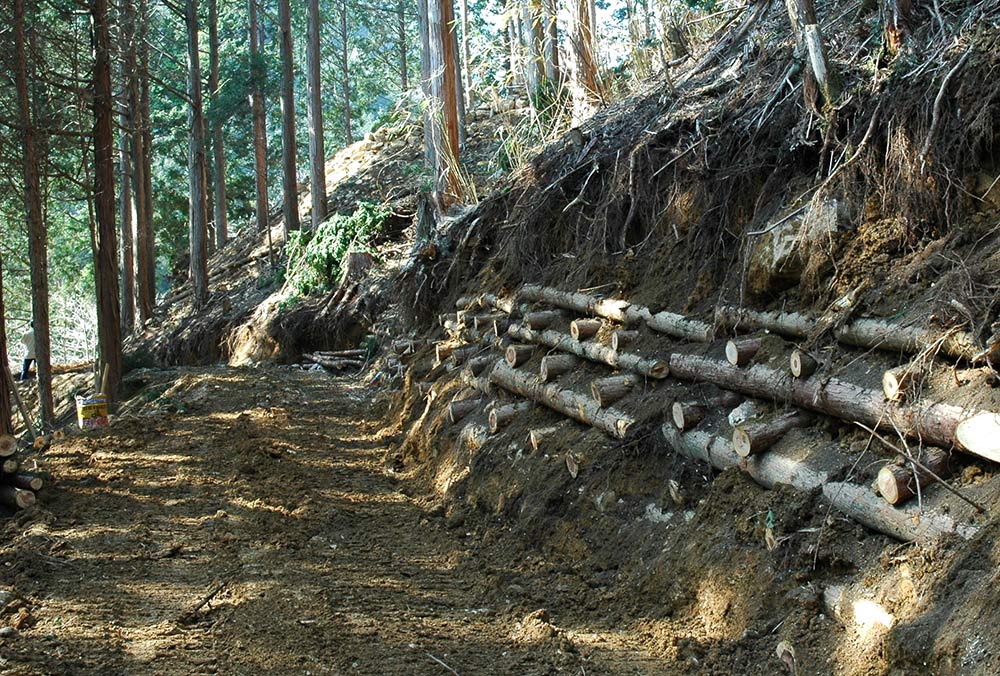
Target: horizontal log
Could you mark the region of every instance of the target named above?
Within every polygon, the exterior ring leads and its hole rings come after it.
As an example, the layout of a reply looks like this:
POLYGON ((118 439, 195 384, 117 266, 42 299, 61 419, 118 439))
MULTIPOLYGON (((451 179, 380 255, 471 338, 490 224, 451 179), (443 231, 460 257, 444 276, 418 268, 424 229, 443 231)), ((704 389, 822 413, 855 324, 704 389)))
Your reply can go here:
POLYGON ((506 321, 508 315, 501 313, 490 313, 492 314, 479 315, 472 317, 472 327, 482 334, 494 331, 495 322, 499 320, 506 321))
POLYGON ((610 345, 612 349, 618 351, 626 348, 634 343, 638 340, 639 332, 634 330, 617 330, 612 333, 610 345))
POLYGON ((411 354, 421 347, 427 344, 427 341, 422 339, 397 339, 391 343, 391 347, 392 351, 400 355, 411 354))
POLYGON ((967 539, 973 536, 978 530, 975 526, 959 523, 951 515, 926 509, 922 513, 914 509, 895 509, 873 494, 869 488, 846 482, 831 482, 831 478, 840 474, 847 463, 838 462, 826 468, 823 463, 829 464, 830 450, 819 449, 813 444, 790 450, 786 449, 744 459, 735 452, 729 439, 700 430, 682 433, 671 424, 664 424, 661 429, 668 445, 677 452, 693 459, 706 462, 720 471, 737 466, 755 481, 768 489, 778 484, 787 484, 803 491, 811 491, 821 487, 823 496, 832 507, 867 527, 903 541, 927 541, 954 534, 967 539))
POLYGON ((702 356, 675 354, 670 357, 670 373, 679 379, 697 382, 706 382, 753 397, 792 405, 852 422, 858 421, 874 427, 891 430, 897 429, 906 436, 920 439, 925 443, 946 448, 956 445, 965 451, 1000 463, 1000 416, 942 403, 923 401, 906 404, 886 402, 881 391, 869 389, 838 379, 795 379, 789 374, 759 363, 743 370, 726 362, 702 356), (960 423, 968 424, 976 420, 977 430, 962 438, 956 433, 960 423))
POLYGON ((457 345, 450 343, 437 343, 435 346, 435 364, 438 365, 442 364, 447 358, 451 356, 452 352, 456 349, 457 345))
POLYGON ((585 359, 649 377, 659 379, 666 378, 670 372, 668 362, 660 359, 650 359, 626 352, 617 352, 606 346, 591 342, 583 342, 575 340, 569 335, 551 330, 535 332, 515 324, 507 331, 510 336, 526 342, 536 343, 568 353, 574 354, 585 359))
POLYGON ((13 509, 25 509, 35 504, 36 500, 36 496, 32 491, 23 489, 8 485, 0 485, 0 504, 13 509))
POLYGON ((576 368, 580 362, 577 356, 570 354, 552 354, 544 356, 541 360, 539 371, 539 376, 542 382, 549 382, 562 375, 576 368))
POLYGON ((603 321, 592 319, 578 319, 571 322, 570 327, 570 334, 573 339, 582 341, 590 338, 598 334, 603 325, 603 321))
POLYGON ((492 368, 492 363, 497 360, 493 356, 491 364, 478 375, 474 374, 470 368, 466 367, 460 372, 460 377, 463 384, 485 395, 492 396, 492 389, 489 379, 489 373, 492 368))
POLYGON ((636 376, 629 374, 624 374, 595 379, 591 383, 591 394, 594 399, 600 406, 605 407, 621 399, 631 392, 637 383, 636 376))
POLYGON ((515 368, 529 361, 536 351, 536 345, 528 345, 512 344, 507 347, 505 353, 505 358, 506 362, 511 368, 515 368))
POLYGON ((313 354, 321 357, 334 359, 335 358, 363 358, 367 356, 369 352, 367 349, 345 349, 347 350, 333 351, 315 351, 313 354))
POLYGON ((735 428, 732 435, 733 448, 740 457, 747 457, 762 453, 771 447, 792 429, 806 426, 811 420, 810 416, 799 411, 792 411, 767 422, 753 425, 740 425, 735 428))
MULTIPOLYGON (((848 345, 904 353, 917 354, 940 340, 940 353, 958 359, 973 360, 982 350, 974 336, 967 332, 942 330, 905 326, 885 320, 869 318, 859 318, 846 323, 842 326, 834 328, 833 334, 838 341, 848 345)), ((817 318, 794 312, 760 312, 732 306, 721 306, 715 311, 716 326, 746 331, 765 329, 769 331, 793 338, 805 338, 818 328, 817 318)))
POLYGON ((540 384, 535 377, 511 368, 505 363, 498 363, 492 370, 490 378, 492 383, 522 397, 532 400, 569 417, 592 426, 616 438, 623 439, 627 437, 635 423, 635 419, 626 413, 607 408, 602 408, 590 397, 561 388, 556 384, 540 384))
POLYGON ((12 455, 16 452, 17 444, 16 438, 14 436, 6 434, 0 434, 0 457, 7 457, 12 455))
POLYGON ((491 433, 496 433, 520 414, 531 410, 536 404, 531 401, 523 401, 495 407, 490 411, 488 418, 489 428, 491 433))
POLYGON ((760 339, 752 339, 732 340, 727 341, 725 352, 727 360, 731 365, 743 367, 749 364, 761 347, 760 339))
POLYGON ((477 409, 484 403, 485 398, 473 398, 454 401, 450 402, 448 406, 448 419, 453 424, 457 422, 477 409))
POLYGON ((919 460, 930 472, 917 468, 916 474, 908 467, 892 464, 888 464, 882 467, 877 476, 876 483, 880 494, 889 504, 894 505, 904 502, 917 494, 918 486, 921 491, 938 481, 938 477, 945 479, 952 475, 953 468, 949 455, 941 449, 931 448, 926 450, 924 457, 919 460))
POLYGON ((628 326, 643 322, 652 330, 686 340, 705 342, 713 339, 714 331, 708 324, 669 312, 652 313, 649 308, 637 305, 618 299, 604 299, 578 292, 566 292, 551 288, 537 285, 524 285, 519 292, 519 297, 526 301, 544 302, 574 312, 596 316, 622 323, 628 326))
POLYGON ((44 478, 36 474, 26 473, 13 475, 11 483, 16 487, 25 490, 29 490, 34 492, 38 492, 44 487, 45 483, 44 478))
POLYGON ((456 302, 456 309, 463 310, 488 309, 486 310, 494 309, 509 314, 514 313, 516 306, 516 302, 514 298, 510 297, 504 297, 493 294, 482 294, 478 296, 462 296, 456 302))
POLYGON ((882 379, 882 386, 883 392, 887 400, 892 401, 899 401, 904 400, 913 388, 917 380, 923 369, 916 365, 907 365, 899 368, 884 371, 882 379))
POLYGON ((528 313, 524 315, 522 322, 527 326, 533 330, 542 330, 564 322, 567 316, 560 310, 542 310, 528 313))
POLYGON ((672 405, 671 411, 674 424, 680 431, 686 431, 694 428, 705 418, 707 411, 705 406, 697 402, 687 402, 675 401, 672 405))
POLYGON ((364 360, 354 359, 329 359, 313 354, 302 354, 303 358, 307 360, 318 364, 326 368, 333 370, 341 370, 349 368, 361 368, 364 364, 364 360))
POLYGON ((474 376, 479 376, 490 366, 496 361, 496 356, 492 354, 487 353, 481 355, 475 356, 468 360, 467 365, 474 376))
POLYGON ((471 344, 458 347, 453 350, 450 355, 450 359, 457 365, 461 365, 481 352, 483 348, 479 345, 475 344, 471 344))
POLYGON ((531 429, 528 436, 529 444, 534 452, 538 452, 541 448, 545 438, 549 437, 560 429, 558 426, 550 426, 548 427, 531 429))
POLYGON ((792 351, 789 361, 789 370, 793 377, 798 378, 806 378, 812 375, 818 370, 819 362, 810 355, 797 349, 792 351))

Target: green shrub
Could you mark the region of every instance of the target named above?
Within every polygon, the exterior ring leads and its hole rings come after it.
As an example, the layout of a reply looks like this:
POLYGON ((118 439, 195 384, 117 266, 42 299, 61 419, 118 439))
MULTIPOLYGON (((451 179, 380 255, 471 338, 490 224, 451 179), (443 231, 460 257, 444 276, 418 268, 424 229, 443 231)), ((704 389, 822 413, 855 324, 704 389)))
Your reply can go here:
POLYGON ((342 263, 347 254, 351 252, 370 250, 370 243, 382 230, 391 213, 386 205, 361 202, 351 216, 337 214, 329 218, 315 230, 290 233, 287 249, 288 257, 286 278, 288 286, 299 296, 332 290, 339 284, 342 272, 342 263))

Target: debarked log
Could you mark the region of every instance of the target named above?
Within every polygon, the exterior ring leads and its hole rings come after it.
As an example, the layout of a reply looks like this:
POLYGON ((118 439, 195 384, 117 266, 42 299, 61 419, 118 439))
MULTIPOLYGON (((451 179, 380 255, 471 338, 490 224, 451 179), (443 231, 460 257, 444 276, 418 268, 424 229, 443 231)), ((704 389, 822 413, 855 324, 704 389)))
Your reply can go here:
POLYGON ((649 359, 633 354, 614 350, 598 343, 578 341, 566 334, 550 330, 538 332, 513 324, 508 331, 509 336, 523 341, 535 343, 579 356, 589 360, 657 379, 666 378, 670 372, 668 362, 660 359, 649 359))
POLYGON ((762 399, 788 404, 815 411, 851 422, 861 422, 871 426, 891 430, 895 429, 907 436, 921 439, 923 443, 947 448, 955 445, 969 453, 1000 462, 1000 418, 997 414, 966 409, 958 406, 930 401, 921 401, 908 404, 885 402, 882 391, 865 388, 839 379, 795 379, 788 373, 760 364, 741 369, 726 362, 702 356, 675 354, 670 357, 670 373, 679 379, 711 383, 719 387, 762 399), (975 430, 963 436, 956 433, 960 425, 972 420, 977 421, 975 430))
POLYGON ((757 483, 770 489, 779 484, 787 484, 806 492, 821 487, 824 498, 832 507, 867 527, 903 541, 926 541, 953 534, 968 539, 979 530, 976 526, 958 522, 954 517, 936 510, 898 509, 888 505, 867 487, 847 482, 831 482, 829 478, 840 473, 844 465, 831 466, 828 470, 820 468, 817 458, 830 454, 814 447, 777 451, 744 459, 737 455, 730 441, 721 436, 698 430, 682 433, 671 424, 664 424, 661 429, 668 444, 677 452, 693 459, 706 462, 720 470, 738 466, 757 483))
POLYGON ((492 383, 522 397, 532 400, 569 417, 592 426, 616 438, 625 439, 635 423, 635 419, 626 413, 611 409, 602 408, 588 396, 560 388, 557 384, 541 384, 534 376, 512 369, 505 363, 498 363, 492 370, 490 378, 492 383))
MULTIPOLYGON (((861 317, 834 329, 833 334, 839 342, 849 345, 905 353, 917 353, 940 340, 940 352, 953 358, 971 360, 982 351, 973 335, 967 332, 904 326, 885 320, 861 317)), ((804 338, 817 328, 817 320, 809 316, 793 312, 761 312, 730 306, 719 306, 715 315, 717 326, 749 331, 763 329, 789 337, 804 338)))

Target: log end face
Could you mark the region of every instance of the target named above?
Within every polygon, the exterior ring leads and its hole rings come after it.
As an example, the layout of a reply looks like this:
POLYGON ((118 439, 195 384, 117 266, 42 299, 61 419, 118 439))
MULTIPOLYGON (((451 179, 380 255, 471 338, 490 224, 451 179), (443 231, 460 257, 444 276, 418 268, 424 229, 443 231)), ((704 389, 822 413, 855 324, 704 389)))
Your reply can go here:
POLYGON ((665 360, 654 360, 650 369, 650 376, 659 379, 664 379, 670 376, 670 371, 669 362, 665 360))
POLYGON ((877 477, 877 487, 879 492, 886 501, 891 505, 895 505, 901 502, 902 498, 896 473, 893 470, 893 466, 885 465, 879 471, 877 477))
POLYGON ((726 345, 725 352, 727 361, 734 366, 739 366, 739 354, 737 345, 733 340, 729 340, 726 345))
POLYGON ((684 408, 681 402, 674 402, 671 409, 672 419, 677 429, 684 431, 685 427, 685 423, 684 408))
POLYGON ((750 436, 743 426, 739 426, 734 429, 732 437, 732 443, 734 451, 742 458, 749 457, 752 453, 752 448, 750 436))
POLYGON ((1000 462, 1000 415, 990 412, 982 412, 963 421, 957 426, 955 436, 959 446, 968 452, 996 462, 1000 462))
POLYGON ((14 454, 17 443, 15 438, 11 435, 4 434, 0 436, 0 457, 7 457, 14 454))
POLYGON ((892 371, 887 371, 883 373, 882 382, 883 393, 888 401, 899 401, 901 397, 901 383, 896 374, 892 371))

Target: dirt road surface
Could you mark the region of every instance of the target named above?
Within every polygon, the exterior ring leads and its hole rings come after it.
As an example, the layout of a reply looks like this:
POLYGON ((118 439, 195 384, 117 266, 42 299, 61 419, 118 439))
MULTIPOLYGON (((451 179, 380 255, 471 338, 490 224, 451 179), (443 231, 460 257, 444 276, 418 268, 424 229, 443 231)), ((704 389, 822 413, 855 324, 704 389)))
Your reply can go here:
POLYGON ((41 506, 6 522, 0 547, 0 593, 6 606, 0 619, 0 673, 13 675, 370 674, 531 674, 670 673, 657 651, 603 621, 600 607, 570 609, 573 596, 543 561, 507 561, 503 549, 482 543, 474 526, 444 518, 444 510, 394 474, 385 461, 393 442, 373 413, 372 392, 362 383, 304 370, 215 369, 170 371, 140 395, 149 401, 118 419, 108 431, 58 440, 44 457, 55 484, 43 494, 41 506))

